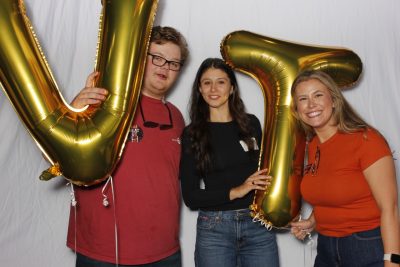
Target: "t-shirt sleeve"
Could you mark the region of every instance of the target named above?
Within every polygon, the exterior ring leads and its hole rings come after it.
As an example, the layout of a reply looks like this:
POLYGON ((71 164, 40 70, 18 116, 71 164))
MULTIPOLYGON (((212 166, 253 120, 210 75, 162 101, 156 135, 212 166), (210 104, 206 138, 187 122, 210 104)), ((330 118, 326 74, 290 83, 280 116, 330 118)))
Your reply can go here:
POLYGON ((362 135, 360 150, 360 165, 362 170, 364 170, 380 159, 384 157, 392 154, 388 145, 384 137, 379 133, 375 130, 370 129, 366 133, 362 135))

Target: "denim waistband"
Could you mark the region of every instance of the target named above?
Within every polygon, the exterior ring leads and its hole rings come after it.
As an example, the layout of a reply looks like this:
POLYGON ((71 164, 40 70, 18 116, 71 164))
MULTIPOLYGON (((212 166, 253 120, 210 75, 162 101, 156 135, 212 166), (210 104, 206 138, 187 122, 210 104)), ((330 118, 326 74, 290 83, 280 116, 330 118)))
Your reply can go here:
POLYGON ((226 217, 224 218, 231 217, 242 217, 249 216, 250 218, 250 210, 246 208, 246 209, 231 210, 221 211, 209 211, 199 210, 199 215, 206 215, 212 217, 226 217))
POLYGON ((333 236, 328 236, 320 233, 318 234, 327 238, 340 239, 342 239, 351 238, 355 236, 366 236, 364 237, 380 236, 381 234, 381 229, 379 225, 378 227, 368 230, 356 232, 353 233, 348 235, 339 237, 333 236))

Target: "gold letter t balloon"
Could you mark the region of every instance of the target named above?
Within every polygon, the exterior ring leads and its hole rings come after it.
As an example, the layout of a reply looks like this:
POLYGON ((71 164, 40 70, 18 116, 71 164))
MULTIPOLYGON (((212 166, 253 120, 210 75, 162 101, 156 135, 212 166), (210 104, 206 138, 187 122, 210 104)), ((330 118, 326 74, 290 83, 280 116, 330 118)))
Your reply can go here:
POLYGON ((292 43, 267 37, 244 31, 237 31, 226 36, 221 44, 221 53, 226 62, 234 68, 247 74, 256 79, 263 89, 265 113, 264 131, 260 156, 260 168, 269 168, 269 173, 273 178, 271 186, 265 191, 256 191, 251 209, 254 220, 258 220, 270 227, 281 227, 286 225, 299 213, 301 205, 300 184, 303 165, 305 143, 303 138, 295 130, 295 122, 290 110, 291 97, 290 92, 293 81, 301 71, 312 69, 318 69, 330 74, 341 87, 350 86, 358 80, 362 70, 362 63, 358 56, 350 50, 340 48, 316 47, 292 43))
POLYGON ((42 174, 40 178, 46 180, 58 175, 62 175, 73 183, 80 185, 91 185, 104 180, 113 172, 121 155, 130 125, 132 121, 140 91, 151 30, 158 2, 154 0, 133 0, 103 1, 96 68, 100 73, 97 86, 109 89, 109 96, 102 105, 89 108, 82 112, 76 112, 70 109, 63 99, 49 68, 25 11, 23 0, 0 0, 0 83, 29 132, 53 166, 42 174))

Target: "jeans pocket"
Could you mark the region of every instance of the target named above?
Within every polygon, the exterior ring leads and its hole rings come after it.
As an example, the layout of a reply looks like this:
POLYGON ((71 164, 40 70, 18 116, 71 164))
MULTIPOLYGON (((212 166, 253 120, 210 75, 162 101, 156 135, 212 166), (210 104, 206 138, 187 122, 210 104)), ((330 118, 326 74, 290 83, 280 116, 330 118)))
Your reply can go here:
POLYGON ((212 229, 215 227, 216 221, 216 216, 212 216, 201 214, 200 214, 197 219, 197 228, 202 229, 212 229))
POLYGON ((356 239, 361 241, 366 240, 364 241, 373 240, 380 240, 381 238, 381 236, 380 227, 376 228, 371 230, 354 233, 353 236, 356 239))

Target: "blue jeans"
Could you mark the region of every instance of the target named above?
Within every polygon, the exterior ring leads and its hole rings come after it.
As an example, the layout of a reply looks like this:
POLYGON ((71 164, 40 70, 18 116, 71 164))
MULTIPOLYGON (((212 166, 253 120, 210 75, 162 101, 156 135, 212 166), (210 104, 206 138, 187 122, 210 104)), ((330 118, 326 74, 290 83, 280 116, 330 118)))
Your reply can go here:
MULTIPOLYGON (((168 257, 156 262, 146 264, 138 265, 123 265, 119 264, 118 266, 129 267, 181 267, 181 252, 179 251, 174 254, 168 257)), ((116 264, 99 261, 96 260, 88 257, 78 253, 77 252, 76 267, 113 267, 117 266, 116 264)))
POLYGON ((221 211, 199 211, 197 223, 197 231, 195 253, 195 264, 199 267, 279 267, 279 261, 278 252, 275 233, 269 231, 259 223, 253 222, 248 209, 241 210, 221 211))
POLYGON ((314 267, 384 267, 383 256, 383 244, 379 227, 372 230, 355 233, 349 236, 343 237, 330 237, 318 234, 317 254, 314 267))

